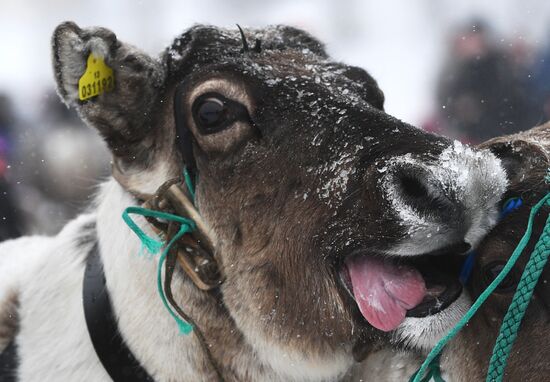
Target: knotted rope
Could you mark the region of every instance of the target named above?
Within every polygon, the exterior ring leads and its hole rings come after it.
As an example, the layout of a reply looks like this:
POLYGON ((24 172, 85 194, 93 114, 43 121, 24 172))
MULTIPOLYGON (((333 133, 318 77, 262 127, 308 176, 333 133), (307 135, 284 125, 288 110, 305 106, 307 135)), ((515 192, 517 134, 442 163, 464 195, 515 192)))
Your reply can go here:
MULTIPOLYGON (((489 382, 501 382, 511 349, 517 336, 518 330, 533 294, 534 289, 550 255, 550 215, 547 219, 546 224, 522 275, 512 301, 504 318, 494 347, 489 366, 486 381, 489 382)), ((550 205, 550 201, 547 200, 547 204, 550 205)))
MULTIPOLYGON (((157 270, 157 287, 159 295, 165 307, 177 324, 181 334, 189 334, 193 329, 193 325, 181 318, 181 314, 177 308, 179 314, 176 314, 168 302, 165 289, 162 280, 162 270, 167 257, 175 243, 184 235, 192 232, 196 229, 196 225, 191 219, 165 212, 153 210, 141 207, 132 206, 125 209, 122 215, 123 219, 128 226, 138 237, 142 244, 142 248, 141 253, 145 248, 150 254, 155 255, 164 247, 164 249, 159 258, 157 270), (180 225, 174 236, 170 238, 168 243, 162 238, 156 239, 147 235, 133 220, 130 216, 133 214, 145 217, 165 220, 180 225)), ((189 191, 194 200, 194 189, 192 181, 186 168, 184 171, 184 180, 189 191)), ((172 275, 165 274, 167 277, 172 275)))

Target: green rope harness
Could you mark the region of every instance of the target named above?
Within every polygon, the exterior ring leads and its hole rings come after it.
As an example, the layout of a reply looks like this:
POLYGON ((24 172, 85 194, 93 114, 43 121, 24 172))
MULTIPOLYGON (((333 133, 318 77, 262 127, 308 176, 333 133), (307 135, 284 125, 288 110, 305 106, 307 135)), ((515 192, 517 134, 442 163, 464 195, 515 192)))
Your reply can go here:
MULTIPOLYGON (((517 334, 518 329, 540 275, 550 255, 550 218, 548 218, 544 229, 526 266, 511 304, 502 324, 492 355, 486 381, 490 382, 494 381, 501 382, 509 354, 517 334)), ((531 210, 526 232, 501 272, 481 294, 468 311, 446 336, 441 339, 431 351, 417 372, 410 378, 408 382, 427 382, 433 375, 433 370, 439 370, 439 356, 445 346, 467 323, 508 274, 527 245, 531 237, 534 219, 538 212, 545 204, 550 206, 550 193, 547 193, 531 210)))
MULTIPOLYGON (((175 313, 168 302, 162 284, 162 270, 166 257, 174 243, 187 233, 193 232, 196 228, 195 223, 191 220, 184 217, 164 212, 152 210, 140 207, 132 206, 125 209, 122 215, 123 219, 128 226, 138 237, 142 244, 142 248, 139 253, 143 253, 144 247, 152 255, 157 254, 164 246, 164 249, 159 258, 157 272, 157 289, 164 306, 177 324, 181 334, 187 335, 193 330, 193 326, 184 320, 175 313), (133 220, 130 216, 131 214, 166 220, 181 224, 178 231, 167 244, 161 237, 158 240, 147 235, 133 220)), ((184 172, 184 179, 187 187, 194 200, 194 188, 187 169, 184 172)))
POLYGON ((489 382, 498 382, 502 381, 505 367, 513 344, 517 336, 518 330, 532 296, 534 289, 546 263, 550 254, 550 216, 549 216, 543 231, 525 268, 512 301, 504 318, 494 347, 489 366, 486 381, 489 382))
MULTIPOLYGON (((441 371, 439 361, 440 355, 437 355, 433 362, 430 363, 427 368, 424 377, 419 380, 422 382, 428 382, 432 379, 432 377, 435 382, 445 382, 443 378, 441 376, 441 371)), ((415 373, 411 379, 418 374, 415 373)))
POLYGON ((158 253, 162 247, 166 244, 163 240, 157 240, 147 235, 132 219, 129 215, 132 214, 168 220, 180 223, 180 227, 178 231, 165 247, 159 258, 157 272, 157 289, 164 306, 176 322, 181 334, 188 334, 193 330, 193 326, 182 319, 175 313, 168 303, 162 284, 162 270, 167 255, 174 243, 178 240, 185 234, 191 232, 195 229, 195 223, 191 220, 175 215, 158 211, 151 210, 140 207, 127 207, 121 216, 129 227, 138 237, 142 241, 142 246, 146 248, 150 254, 154 255, 158 253))

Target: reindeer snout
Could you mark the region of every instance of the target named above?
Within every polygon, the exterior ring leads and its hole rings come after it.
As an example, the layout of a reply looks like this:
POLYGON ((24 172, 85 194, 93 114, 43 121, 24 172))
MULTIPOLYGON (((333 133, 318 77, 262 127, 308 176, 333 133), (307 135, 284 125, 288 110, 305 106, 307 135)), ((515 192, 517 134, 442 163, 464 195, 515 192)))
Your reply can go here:
POLYGON ((389 170, 383 180, 383 189, 392 208, 394 217, 405 230, 403 241, 394 249, 401 253, 420 253, 434 251, 446 246, 460 245, 465 248, 476 245, 479 241, 496 222, 497 206, 507 186, 507 179, 499 160, 488 151, 477 151, 456 142, 441 153, 437 159, 422 160, 408 154, 394 159, 390 162, 389 170))

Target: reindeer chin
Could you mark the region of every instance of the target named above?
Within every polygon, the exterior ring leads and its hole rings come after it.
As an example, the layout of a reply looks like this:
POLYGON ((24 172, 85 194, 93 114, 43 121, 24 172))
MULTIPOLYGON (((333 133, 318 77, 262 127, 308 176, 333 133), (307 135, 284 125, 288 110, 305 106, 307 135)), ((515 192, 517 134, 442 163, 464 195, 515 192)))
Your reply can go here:
POLYGON ((467 311, 471 305, 471 300, 466 292, 462 291, 458 298, 445 309, 435 314, 424 317, 407 317, 395 331, 392 336, 392 342, 395 344, 424 351, 429 351, 460 319, 467 311))

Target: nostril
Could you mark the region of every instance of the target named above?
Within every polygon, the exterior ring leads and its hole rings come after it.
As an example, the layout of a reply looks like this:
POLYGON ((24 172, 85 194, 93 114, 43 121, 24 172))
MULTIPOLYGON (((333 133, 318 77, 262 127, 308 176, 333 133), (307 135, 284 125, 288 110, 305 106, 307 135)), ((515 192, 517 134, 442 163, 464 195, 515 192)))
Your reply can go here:
POLYGON ((398 182, 403 194, 411 198, 418 199, 425 198, 429 196, 429 192, 426 186, 417 178, 407 174, 403 174, 398 177, 398 182))
POLYGON ((444 191, 432 177, 430 173, 421 168, 407 166, 395 169, 393 181, 396 190, 398 190, 398 194, 406 204, 422 214, 427 214, 431 216, 438 216, 441 218, 448 218, 450 213, 454 210, 452 203, 446 196, 444 191))

